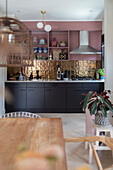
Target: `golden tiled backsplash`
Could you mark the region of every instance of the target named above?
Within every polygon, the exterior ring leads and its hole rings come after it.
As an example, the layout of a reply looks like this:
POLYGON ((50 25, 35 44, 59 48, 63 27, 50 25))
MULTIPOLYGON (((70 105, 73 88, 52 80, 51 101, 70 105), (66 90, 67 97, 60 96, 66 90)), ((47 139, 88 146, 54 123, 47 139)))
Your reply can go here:
POLYGON ((50 60, 52 61, 46 60, 38 60, 36 61, 35 59, 34 63, 34 67, 27 67, 25 71, 26 75, 30 76, 31 72, 33 72, 33 77, 37 76, 36 75, 36 70, 39 70, 39 76, 40 74, 41 78, 46 79, 56 79, 57 75, 57 66, 59 63, 61 70, 61 72, 65 73, 65 70, 70 70, 71 72, 71 76, 74 75, 74 76, 85 77, 94 77, 96 68, 96 61, 85 60, 73 61, 58 61, 50 60))

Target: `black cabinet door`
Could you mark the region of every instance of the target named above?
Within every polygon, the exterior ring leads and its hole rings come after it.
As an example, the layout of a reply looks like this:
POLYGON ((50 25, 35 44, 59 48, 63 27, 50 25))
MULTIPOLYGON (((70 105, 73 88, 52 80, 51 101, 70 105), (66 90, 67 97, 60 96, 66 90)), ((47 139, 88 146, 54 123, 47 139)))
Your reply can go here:
POLYGON ((94 83, 90 82, 92 83, 83 83, 83 90, 88 91, 94 91, 99 92, 99 83, 94 83))
POLYGON ((25 109, 26 107, 26 88, 14 88, 10 87, 9 90, 13 97, 11 102, 9 103, 11 104, 6 103, 6 112, 21 111, 25 109))
POLYGON ((75 112, 73 113, 81 112, 82 111, 82 107, 81 103, 82 99, 82 83, 77 83, 79 84, 73 83, 75 84, 68 84, 67 87, 67 112, 75 112))
POLYGON ((66 84, 54 83, 49 83, 51 84, 46 84, 45 87, 45 108, 46 112, 60 112, 60 111, 62 112, 66 112, 66 84))
POLYGON ((44 109, 44 88, 37 88, 39 87, 35 88, 36 87, 32 88, 27 88, 27 108, 36 109, 40 109, 40 108, 44 109))

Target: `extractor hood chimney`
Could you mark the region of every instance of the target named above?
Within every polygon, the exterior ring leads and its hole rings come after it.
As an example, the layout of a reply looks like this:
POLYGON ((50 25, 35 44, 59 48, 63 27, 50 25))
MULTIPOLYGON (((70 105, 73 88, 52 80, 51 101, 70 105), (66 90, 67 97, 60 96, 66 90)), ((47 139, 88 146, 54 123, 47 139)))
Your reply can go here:
POLYGON ((88 31, 80 31, 80 46, 71 51, 70 54, 101 54, 101 52, 89 46, 89 35, 88 31))

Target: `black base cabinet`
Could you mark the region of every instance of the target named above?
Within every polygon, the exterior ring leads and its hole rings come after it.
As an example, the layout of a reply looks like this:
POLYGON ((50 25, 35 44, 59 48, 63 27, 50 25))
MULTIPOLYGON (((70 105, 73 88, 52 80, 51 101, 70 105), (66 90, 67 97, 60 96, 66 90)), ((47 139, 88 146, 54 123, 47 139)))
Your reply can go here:
POLYGON ((81 113, 82 111, 82 106, 81 101, 84 100, 85 96, 84 97, 83 93, 88 93, 88 91, 93 91, 100 92, 104 90, 104 83, 94 82, 85 82, 81 83, 77 82, 69 82, 71 83, 59 82, 54 83, 48 82, 50 83, 42 82, 20 82, 6 82, 5 84, 6 88, 8 88, 11 93, 13 97, 13 99, 12 103, 8 104, 9 103, 5 103, 5 108, 7 113, 10 112, 21 111, 25 111, 39 113, 81 113))
POLYGON ((71 113, 76 111, 76 112, 80 113, 78 112, 82 112, 82 105, 80 104, 82 100, 82 94, 81 96, 82 92, 82 83, 68 83, 67 86, 67 112, 71 113))
POLYGON ((26 87, 26 83, 6 83, 6 87, 10 92, 12 97, 11 98, 10 103, 5 103, 5 106, 6 112, 10 112, 14 111, 25 110, 26 108, 26 94, 27 96, 26 87))
POLYGON ((37 112, 41 111, 39 112, 44 112, 44 83, 27 83, 27 111, 37 112))
POLYGON ((62 83, 64 84, 60 83, 46 83, 45 86, 45 112, 51 112, 49 113, 53 112, 55 113, 62 112, 66 112, 66 84, 62 83))

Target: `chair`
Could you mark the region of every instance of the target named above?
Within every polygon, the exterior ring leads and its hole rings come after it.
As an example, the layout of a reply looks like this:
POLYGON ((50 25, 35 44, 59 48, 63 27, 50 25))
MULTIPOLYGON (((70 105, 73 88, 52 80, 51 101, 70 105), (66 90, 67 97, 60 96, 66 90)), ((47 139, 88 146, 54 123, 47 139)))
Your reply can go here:
MULTIPOLYGON (((98 167, 98 170, 103 170, 103 168, 97 153, 93 144, 93 142, 100 141, 98 142, 102 142, 110 148, 111 148, 112 152, 113 150, 113 138, 104 136, 91 136, 89 137, 79 137, 67 138, 65 139, 65 143, 70 142, 89 142, 92 148, 95 159, 98 167)), ((113 164, 112 166, 105 169, 106 170, 108 170, 113 169, 113 164)))
POLYGON ((3 117, 0 118, 19 118, 23 117, 28 118, 42 118, 37 114, 26 112, 10 112, 12 113, 7 113, 1 116, 3 117))
MULTIPOLYGON (((111 124, 104 126, 106 125, 99 125, 95 124, 95 120, 94 122, 95 117, 90 115, 90 112, 87 108, 86 111, 86 136, 91 136, 93 135, 100 136, 102 132, 104 132, 106 136, 107 133, 109 133, 111 138, 113 138, 113 128, 111 124)), ((96 142, 94 145, 95 150, 110 150, 110 148, 106 146, 102 146, 98 144, 100 143, 97 141, 96 142)), ((92 157, 93 153, 92 148, 89 144, 89 164, 93 163, 92 162, 92 157)), ((85 145, 85 149, 88 149, 88 144, 86 141, 85 145)))
MULTIPOLYGON (((92 121, 94 127, 95 135, 97 136, 101 136, 103 132, 104 134, 105 132, 105 135, 106 137, 109 132, 110 137, 113 138, 113 128, 111 124, 105 126, 101 125, 98 125, 93 122, 95 121, 92 121)), ((111 149, 107 146, 99 145, 99 141, 96 141, 94 145, 95 150, 109 150, 111 149)), ((91 165, 92 161, 92 156, 93 154, 91 146, 89 146, 89 162, 91 165)), ((93 134, 94 136, 94 133, 93 134)), ((112 155, 113 157, 113 154, 112 155)))

